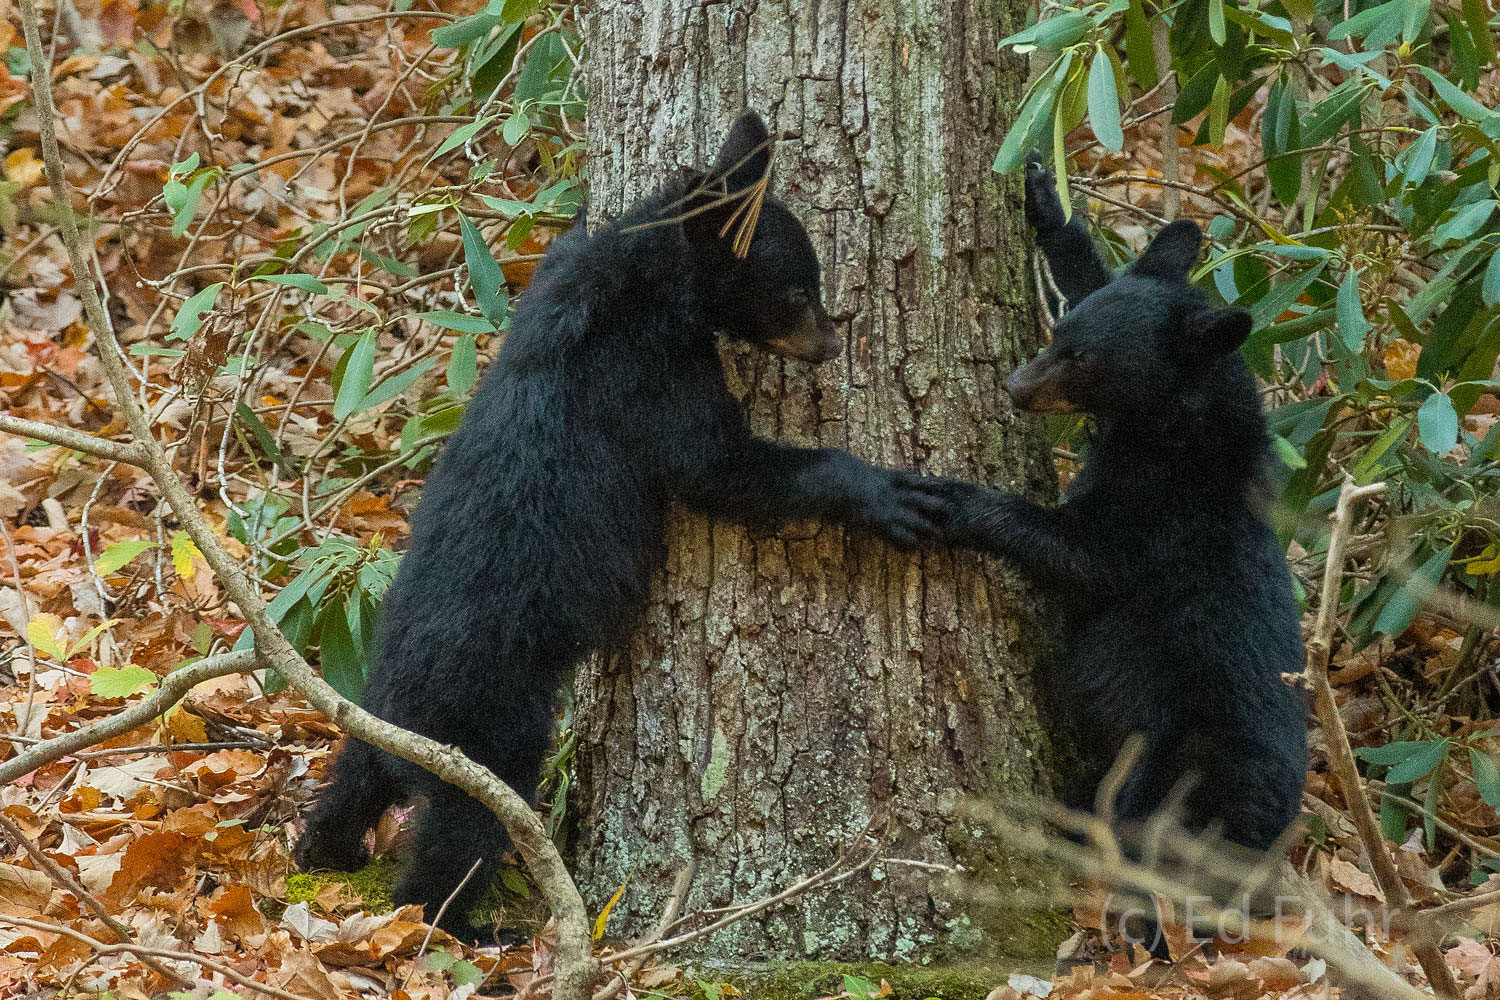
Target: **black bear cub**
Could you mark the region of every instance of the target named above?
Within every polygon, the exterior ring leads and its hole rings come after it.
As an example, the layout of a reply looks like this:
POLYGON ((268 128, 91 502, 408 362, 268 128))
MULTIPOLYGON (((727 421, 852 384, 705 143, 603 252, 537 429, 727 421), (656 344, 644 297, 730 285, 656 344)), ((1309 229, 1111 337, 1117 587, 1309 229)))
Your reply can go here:
MULTIPOLYGON (((1019 408, 1034 412, 1085 412, 1096 424, 1086 464, 1056 509, 966 483, 952 487, 951 540, 1004 557, 1038 582, 1060 615, 1060 658, 1044 676, 1078 732, 1084 756, 1099 779, 1132 733, 1144 738, 1142 753, 1119 793, 1114 808, 1126 837, 1182 787, 1179 817, 1191 831, 1218 830, 1227 840, 1258 852, 1271 847, 1298 816, 1306 766, 1304 698, 1281 676, 1304 668, 1298 611, 1282 552, 1267 519, 1268 438, 1256 384, 1236 351, 1251 331, 1251 317, 1242 310, 1211 307, 1187 280, 1202 240, 1197 225, 1183 220, 1164 227, 1140 258, 1117 278, 1104 266, 1079 218, 1066 223, 1050 174, 1033 162, 1026 177, 1027 215, 1069 306, 1048 349, 1008 378, 1004 387, 1019 408)), ((1152 926, 1152 954, 1165 959, 1165 944, 1152 926)))
MULTIPOLYGON (((870 465, 842 451, 783 446, 753 437, 724 379, 715 330, 809 362, 827 360, 843 346, 821 304, 819 265, 804 228, 784 206, 767 196, 772 143, 760 118, 749 113, 735 122, 711 171, 682 176, 593 236, 579 224, 553 247, 518 304, 511 331, 431 475, 414 518, 412 543, 386 602, 364 704, 376 715, 459 748, 531 799, 550 740, 556 686, 584 656, 621 638, 645 602, 650 577, 661 561, 669 499, 716 516, 764 522, 817 517, 862 526, 904 546, 936 535, 945 504, 928 480, 870 465)), ((388 805, 418 793, 428 801, 415 836, 414 856, 395 894, 396 903, 422 903, 430 920, 478 858, 485 863, 446 909, 441 926, 462 938, 479 936, 467 915, 488 887, 488 873, 509 842, 485 806, 414 766, 352 740, 343 749, 295 852, 300 866, 351 869, 366 861, 362 838, 388 805)))

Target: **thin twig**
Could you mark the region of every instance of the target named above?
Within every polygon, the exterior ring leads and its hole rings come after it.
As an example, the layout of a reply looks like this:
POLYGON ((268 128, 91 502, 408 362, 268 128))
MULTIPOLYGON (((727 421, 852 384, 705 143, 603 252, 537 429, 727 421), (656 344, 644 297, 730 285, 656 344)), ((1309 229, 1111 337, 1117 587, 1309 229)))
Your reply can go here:
POLYGON ((143 457, 139 449, 133 444, 117 442, 68 428, 43 422, 28 420, 0 413, 0 431, 26 438, 38 440, 94 456, 137 466, 143 464, 143 457))
MULTIPOLYGON (((1346 729, 1337 705, 1328 671, 1343 573, 1344 554, 1351 531, 1354 508, 1363 499, 1385 491, 1385 482, 1357 487, 1352 477, 1345 476, 1335 509, 1316 621, 1308 643, 1304 678, 1309 682, 1316 699, 1316 712, 1321 724, 1333 774, 1371 862, 1371 868, 1389 906, 1398 911, 1409 909, 1412 900, 1386 847, 1381 828, 1363 788, 1346 729)), ((1460 993, 1437 945, 1431 941, 1413 941, 1412 950, 1438 997, 1457 998, 1460 993)))
POLYGON ((473 863, 468 871, 440 905, 436 913, 428 921, 428 928, 416 955, 416 960, 420 960, 425 953, 435 930, 451 903, 479 869, 485 859, 481 856, 473 863))

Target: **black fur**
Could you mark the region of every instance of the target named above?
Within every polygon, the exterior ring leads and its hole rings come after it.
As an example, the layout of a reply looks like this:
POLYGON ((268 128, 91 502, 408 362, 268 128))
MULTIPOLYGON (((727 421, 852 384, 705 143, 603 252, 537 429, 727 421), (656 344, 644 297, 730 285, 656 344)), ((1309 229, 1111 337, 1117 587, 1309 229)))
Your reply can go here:
MULTIPOLYGON (((1060 613, 1062 652, 1051 682, 1083 740, 1082 752, 1100 776, 1133 732, 1145 737, 1144 751, 1117 798, 1116 813, 1127 829, 1154 814, 1178 785, 1188 783, 1181 818, 1193 831, 1220 828, 1227 840, 1259 852, 1272 846, 1297 816, 1306 767, 1304 698, 1281 678, 1304 667, 1298 612, 1283 555, 1266 517, 1267 433, 1255 382, 1236 351, 1250 331, 1249 315, 1238 309, 1213 309, 1187 281, 1202 239, 1193 222, 1177 222, 1163 229, 1140 259, 1117 278, 1104 268, 1077 216, 1066 227, 1050 174, 1033 163, 1027 177, 1028 216, 1070 307, 1045 352, 1007 379, 1006 390, 1023 410, 1091 413, 1097 427, 1087 462, 1059 508, 1043 507, 1017 496, 967 484, 955 485, 951 539, 1009 559, 1040 583, 1060 613)), ((1152 953, 1166 957, 1159 937, 1152 953)))
MULTIPOLYGON (((591 237, 578 226, 554 245, 519 304, 508 336, 426 486, 414 520, 412 544, 384 604, 379 647, 363 702, 380 717, 458 747, 531 799, 550 742, 556 686, 582 657, 623 637, 646 599, 650 576, 660 566, 669 499, 717 516, 765 522, 817 517, 862 526, 904 545, 934 535, 945 504, 916 476, 873 467, 842 451, 787 447, 753 437, 726 386, 714 333, 717 329, 803 359, 824 360, 843 348, 821 304, 818 263, 804 229, 785 207, 766 197, 744 259, 733 252, 746 201, 769 174, 770 140, 760 119, 751 113, 735 123, 712 172, 682 178, 591 237)), ((388 805, 417 792, 429 801, 417 828, 415 854, 395 902, 425 904, 429 920, 479 857, 485 863, 448 908, 441 923, 458 937, 476 937, 467 915, 485 891, 491 866, 508 844, 501 827, 483 806, 413 766, 352 740, 344 749, 296 851, 300 866, 352 869, 367 859, 361 838, 388 805)))

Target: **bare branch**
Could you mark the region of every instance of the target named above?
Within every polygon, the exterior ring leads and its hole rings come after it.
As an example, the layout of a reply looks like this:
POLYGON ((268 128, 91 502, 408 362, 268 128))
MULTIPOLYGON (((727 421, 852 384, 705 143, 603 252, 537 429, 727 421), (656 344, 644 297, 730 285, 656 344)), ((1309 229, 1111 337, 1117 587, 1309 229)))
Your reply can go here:
POLYGON ((0 414, 0 431, 26 438, 38 440, 109 460, 140 466, 144 460, 140 451, 134 444, 118 442, 57 425, 0 414))
POLYGON ((255 653, 247 650, 213 656, 169 673, 150 696, 111 716, 79 729, 42 741, 0 764, 0 785, 8 784, 43 766, 77 751, 125 733, 162 715, 181 700, 190 689, 203 681, 253 669, 257 661, 255 653))

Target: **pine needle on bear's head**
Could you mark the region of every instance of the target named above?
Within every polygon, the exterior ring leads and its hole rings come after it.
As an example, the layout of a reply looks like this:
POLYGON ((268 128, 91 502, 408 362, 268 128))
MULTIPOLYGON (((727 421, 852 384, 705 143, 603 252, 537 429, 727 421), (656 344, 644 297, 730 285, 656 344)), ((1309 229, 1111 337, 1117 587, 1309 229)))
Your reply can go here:
POLYGON ((737 191, 729 191, 729 178, 765 147, 774 142, 774 136, 768 138, 740 160, 728 167, 712 179, 691 189, 682 197, 667 205, 664 210, 669 213, 658 219, 626 228, 621 232, 632 232, 656 226, 673 224, 732 203, 735 207, 718 232, 720 238, 731 237, 731 250, 739 260, 747 257, 769 188, 772 173, 769 166, 755 182, 737 191))

